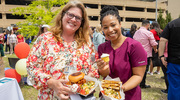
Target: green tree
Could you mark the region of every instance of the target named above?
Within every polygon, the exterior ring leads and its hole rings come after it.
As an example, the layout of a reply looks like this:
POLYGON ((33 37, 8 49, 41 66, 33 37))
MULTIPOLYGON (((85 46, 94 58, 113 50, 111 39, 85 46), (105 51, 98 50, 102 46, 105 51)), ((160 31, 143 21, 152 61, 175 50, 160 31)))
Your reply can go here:
POLYGON ((37 26, 44 24, 52 25, 52 21, 59 11, 64 5, 64 4, 68 2, 70 0, 35 0, 37 1, 32 1, 31 4, 26 7, 19 7, 9 10, 13 12, 13 15, 17 15, 22 16, 22 15, 26 18, 25 21, 21 22, 18 22, 17 24, 20 29, 18 31, 24 34, 22 35, 26 37, 38 35, 37 34, 39 30, 39 27, 37 26), (54 7, 56 6, 61 6, 59 7, 54 7), (58 10, 55 10, 56 9, 58 10))
POLYGON ((164 29, 165 27, 168 23, 169 22, 172 20, 171 14, 168 12, 167 11, 166 16, 167 17, 163 18, 163 13, 162 15, 163 12, 161 8, 159 12, 158 19, 157 20, 160 25, 161 29, 164 29))
POLYGON ((169 21, 170 22, 172 20, 171 13, 170 14, 167 10, 166 19, 166 23, 167 25, 169 21))
POLYGON ((163 12, 160 8, 159 14, 157 20, 160 25, 161 29, 164 29, 165 18, 164 20, 163 16, 162 12, 163 14, 163 12))

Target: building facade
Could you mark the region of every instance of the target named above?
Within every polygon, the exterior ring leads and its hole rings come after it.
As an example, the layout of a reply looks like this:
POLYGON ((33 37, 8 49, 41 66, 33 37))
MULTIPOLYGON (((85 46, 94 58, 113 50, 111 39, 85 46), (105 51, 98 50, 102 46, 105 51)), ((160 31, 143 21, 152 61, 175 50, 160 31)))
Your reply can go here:
POLYGON ((180 0, 168 0, 167 9, 171 14, 172 18, 175 19, 180 17, 180 0))
MULTIPOLYGON (((147 2, 136 0, 78 0, 80 1, 85 5, 89 19, 90 26, 95 26, 99 25, 100 21, 100 15, 99 15, 101 8, 105 6, 106 5, 112 5, 117 7, 119 11, 119 13, 122 19, 121 23, 123 28, 130 28, 131 24, 135 23, 139 28, 141 25, 142 20, 146 19, 148 20, 155 21, 155 9, 156 5, 155 2, 147 2)), ((23 16, 18 16, 12 15, 12 13, 10 10, 10 9, 18 7, 26 7, 29 3, 30 5, 31 0, 0 0, 0 27, 4 29, 7 27, 17 23, 17 22, 22 21, 24 20, 23 16)), ((165 3, 158 2, 158 10, 161 9, 164 11, 164 15, 167 8, 167 7, 165 3)))

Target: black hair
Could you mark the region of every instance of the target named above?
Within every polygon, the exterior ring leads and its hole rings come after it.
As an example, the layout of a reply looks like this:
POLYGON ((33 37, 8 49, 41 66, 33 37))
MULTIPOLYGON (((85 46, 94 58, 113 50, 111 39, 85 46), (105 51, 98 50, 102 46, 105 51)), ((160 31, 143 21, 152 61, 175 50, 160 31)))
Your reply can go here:
POLYGON ((91 28, 93 32, 95 29, 95 27, 91 26, 90 28, 91 28))
POLYGON ((142 22, 142 26, 146 26, 144 25, 150 24, 149 20, 143 20, 142 22))
POLYGON ((133 38, 134 33, 136 32, 137 26, 136 24, 132 24, 131 26, 130 33, 133 38))
POLYGON ((118 20, 120 24, 121 20, 121 17, 120 16, 117 8, 113 6, 109 5, 108 5, 106 6, 105 6, 101 9, 100 14, 100 23, 102 26, 102 21, 104 17, 108 15, 112 15, 116 17, 118 20))

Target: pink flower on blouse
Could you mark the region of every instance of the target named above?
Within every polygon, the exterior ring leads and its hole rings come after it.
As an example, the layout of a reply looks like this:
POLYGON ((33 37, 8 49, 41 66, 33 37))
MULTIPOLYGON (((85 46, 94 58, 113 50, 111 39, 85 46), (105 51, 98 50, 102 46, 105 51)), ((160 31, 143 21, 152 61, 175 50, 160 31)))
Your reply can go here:
POLYGON ((53 57, 48 57, 46 61, 49 62, 51 62, 53 59, 53 57))

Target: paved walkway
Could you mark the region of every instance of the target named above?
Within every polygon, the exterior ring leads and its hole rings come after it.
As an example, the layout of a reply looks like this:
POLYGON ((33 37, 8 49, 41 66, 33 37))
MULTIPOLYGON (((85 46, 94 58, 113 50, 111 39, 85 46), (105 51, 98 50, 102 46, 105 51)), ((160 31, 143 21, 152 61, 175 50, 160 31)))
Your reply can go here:
POLYGON ((4 77, 4 71, 3 60, 0 60, 0 78, 4 77))

